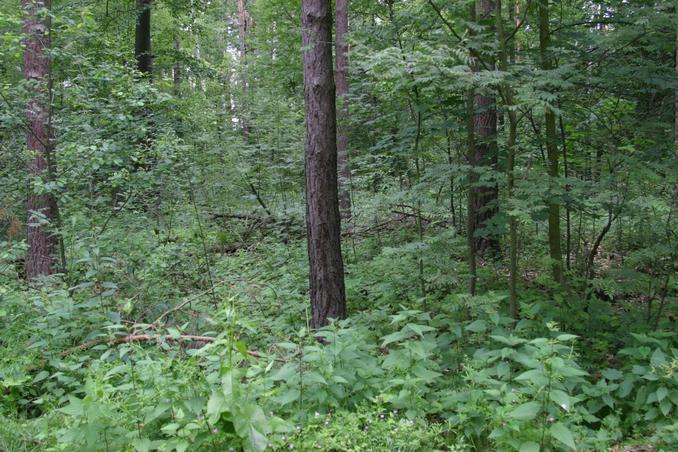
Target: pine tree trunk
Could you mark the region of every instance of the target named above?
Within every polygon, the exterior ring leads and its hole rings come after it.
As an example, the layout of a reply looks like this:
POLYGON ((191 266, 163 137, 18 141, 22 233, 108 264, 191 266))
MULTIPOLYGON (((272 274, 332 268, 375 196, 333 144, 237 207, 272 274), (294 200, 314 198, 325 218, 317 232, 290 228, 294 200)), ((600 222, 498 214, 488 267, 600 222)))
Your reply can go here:
POLYGON ((142 74, 150 76, 152 69, 151 38, 151 4, 152 0, 137 0, 137 21, 135 35, 135 57, 137 61, 137 65, 138 69, 142 74))
MULTIPOLYGON (((42 11, 49 7, 49 0, 23 0, 22 3, 26 16, 24 24, 25 42, 24 59, 24 78, 30 85, 33 95, 27 106, 26 113, 26 135, 27 149, 31 156, 28 166, 28 173, 31 178, 46 181, 52 177, 50 169, 52 164, 51 147, 49 84, 50 70, 50 62, 48 53, 50 46, 49 26, 45 20, 47 16, 42 11)), ((54 195, 50 193, 37 193, 30 191, 27 201, 28 218, 27 229, 28 251, 25 266, 25 275, 28 282, 39 276, 51 275, 54 271, 57 242, 56 236, 50 233, 47 228, 50 223, 55 224, 58 216, 57 204, 54 195)))
MULTIPOLYGON (((478 170, 483 169, 496 170, 497 162, 497 122, 496 97, 477 93, 474 97, 474 154, 472 163, 478 170)), ((474 194, 474 205, 472 210, 475 233, 484 229, 497 211, 497 200, 498 192, 496 184, 472 187, 474 194)), ((480 255, 490 252, 495 255, 499 253, 499 243, 495 236, 481 233, 481 236, 474 236, 476 252, 480 255)), ((477 22, 486 23, 488 19, 492 19, 495 9, 494 0, 476 0, 476 12, 477 22)), ((490 70, 494 64, 489 63, 490 70)), ((475 70, 481 70, 477 65, 475 70)))
MULTIPOLYGON (((560 208, 559 201, 554 198, 554 190, 559 171, 559 163, 558 140, 556 130, 556 117, 553 109, 547 108, 545 114, 545 127, 548 168, 548 173, 550 180, 550 185, 548 205, 549 210, 548 225, 549 250, 551 261, 553 278, 560 283, 564 282, 560 229, 560 208)), ((552 57, 549 53, 550 49, 549 5, 548 0, 542 0, 538 5, 538 17, 541 65, 543 70, 548 71, 554 68, 552 57)))
POLYGON ((331 4, 330 0, 302 0, 302 41, 304 72, 305 128, 306 221, 310 274, 310 293, 312 313, 312 328, 318 328, 327 324, 329 318, 342 318, 346 317, 344 277, 340 238, 340 220, 338 198, 335 92, 332 59, 332 27, 331 4))
POLYGON ((348 47, 345 39, 348 32, 348 0, 336 0, 336 93, 339 104, 338 113, 337 139, 339 186, 339 202, 341 217, 346 220, 351 218, 350 179, 350 170, 348 158, 348 141, 347 124, 349 116, 348 103, 348 47))

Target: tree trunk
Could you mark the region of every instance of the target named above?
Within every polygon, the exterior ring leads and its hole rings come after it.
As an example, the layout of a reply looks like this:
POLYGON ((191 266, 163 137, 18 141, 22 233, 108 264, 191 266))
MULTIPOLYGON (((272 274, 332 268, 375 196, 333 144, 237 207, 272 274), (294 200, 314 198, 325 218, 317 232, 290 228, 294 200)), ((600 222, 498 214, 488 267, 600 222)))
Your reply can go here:
MULTIPOLYGON (((559 201, 554 198, 554 190, 559 172, 559 156, 556 129, 556 117, 554 111, 548 107, 545 112, 546 145, 548 166, 548 173, 550 181, 550 186, 548 204, 549 209, 548 224, 549 249, 553 278, 558 282, 564 282, 561 246, 560 225, 560 208, 559 201)), ((540 49, 540 57, 542 69, 548 71, 554 68, 552 57, 549 53, 550 40, 549 9, 548 0, 542 0, 538 5, 538 18, 540 49)))
POLYGON ((339 180, 339 206, 342 219, 346 220, 351 218, 350 179, 350 169, 348 159, 348 140, 347 125, 349 116, 348 105, 348 48, 345 38, 348 31, 348 0, 336 0, 336 93, 339 104, 338 112, 337 141, 337 157, 339 180))
POLYGON ((240 111, 240 119, 243 136, 246 141, 249 139, 251 133, 248 115, 247 103, 248 89, 247 56, 248 50, 246 37, 251 24, 251 19, 247 10, 246 0, 237 0, 238 14, 238 33, 241 83, 242 87, 242 99, 240 111))
POLYGON ((335 91, 332 60, 332 21, 330 0, 302 0, 302 45, 304 70, 305 136, 306 218, 310 274, 310 292, 312 315, 312 328, 318 328, 327 324, 329 318, 344 318, 346 314, 343 264, 340 239, 340 220, 338 198, 335 91))
MULTIPOLYGON (((475 147, 474 124, 475 123, 473 114, 474 106, 474 94, 472 88, 466 96, 467 122, 467 159, 469 164, 468 179, 467 217, 466 221, 467 237, 467 260, 469 269, 468 292, 472 297, 476 294, 477 272, 477 258, 476 242, 474 237, 476 226, 474 220, 476 216, 474 212, 476 208, 476 192, 472 187, 476 182, 478 177, 474 169, 475 147)), ((467 309, 466 313, 468 318, 469 313, 467 309)))
MULTIPOLYGON (((43 20, 45 16, 41 11, 49 7, 49 0, 23 0, 22 3, 26 16, 24 24, 25 42, 24 61, 24 78, 30 85, 33 95, 27 106, 26 113, 27 128, 26 133, 27 150, 32 155, 28 166, 28 173, 31 178, 44 181, 52 178, 52 149, 50 125, 50 62, 48 53, 50 46, 49 25, 43 20)), ((31 190, 28 195, 27 204, 28 215, 27 230, 28 251, 25 266, 25 275, 28 282, 37 277, 53 274, 57 245, 57 238, 47 230, 48 224, 57 222, 58 214, 56 199, 52 193, 36 193, 31 190)))
POLYGON ((176 97, 180 94, 181 81, 182 77, 182 71, 181 64, 179 60, 181 52, 181 45, 179 37, 175 35, 174 42, 174 48, 175 52, 173 70, 173 92, 176 97))
MULTIPOLYGON (((515 181, 515 161, 518 119, 515 111, 510 108, 514 103, 513 91, 507 83, 500 87, 506 104, 509 123, 509 134, 506 146, 506 153, 507 195, 509 203, 514 193, 515 181)), ((518 237, 517 233, 518 227, 518 222, 515 215, 509 215, 509 308, 512 318, 519 320, 519 313, 517 297, 518 262, 518 237)), ((509 57, 515 58, 515 52, 507 48, 502 12, 502 0, 497 0, 496 7, 496 31, 499 44, 499 59, 498 66, 501 71, 508 71, 508 65, 509 57)), ((509 19, 512 19, 513 4, 509 3, 509 19)))
POLYGON ((150 76, 152 69, 151 38, 151 4, 152 0, 137 0, 137 10, 138 14, 137 19, 135 37, 135 57, 137 61, 137 65, 138 69, 142 74, 150 76))
MULTIPOLYGON (((484 169, 496 170, 497 162, 497 122, 496 97, 477 93, 474 97, 474 155, 471 164, 479 170, 484 169)), ((481 255, 489 252, 496 255, 499 251, 499 243, 495 236, 486 234, 482 231, 490 220, 497 212, 497 201, 498 191, 495 183, 489 184, 485 183, 471 188, 474 192, 474 205, 472 210, 475 233, 474 237, 476 252, 481 255), (481 236, 477 235, 480 230, 481 236)), ((493 0, 476 0, 476 20, 481 23, 486 23, 493 15, 495 11, 495 5, 493 0)), ((492 70, 493 63, 488 64, 492 70)), ((479 70, 477 64, 475 70, 479 70)))

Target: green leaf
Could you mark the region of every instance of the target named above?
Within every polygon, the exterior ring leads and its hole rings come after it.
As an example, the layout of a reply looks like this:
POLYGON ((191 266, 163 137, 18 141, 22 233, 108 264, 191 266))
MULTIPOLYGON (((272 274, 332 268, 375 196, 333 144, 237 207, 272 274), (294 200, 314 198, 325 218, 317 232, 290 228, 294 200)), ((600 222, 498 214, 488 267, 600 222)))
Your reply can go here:
POLYGON ((522 373, 513 379, 516 381, 533 383, 536 386, 545 386, 548 382, 548 378, 544 375, 542 371, 538 369, 533 369, 522 373))
POLYGON ((207 406, 207 414, 210 424, 215 424, 220 418, 222 413, 226 409, 227 405, 226 401, 222 393, 218 391, 214 391, 211 395, 208 401, 207 406))
POLYGON ((561 407, 564 411, 569 411, 572 405, 571 400, 568 394, 561 390, 554 389, 550 391, 549 395, 551 400, 561 407))
POLYGON ((181 334, 176 328, 171 328, 171 327, 167 329, 170 337, 175 340, 180 338, 181 334))
POLYGON ((469 331, 476 333, 480 333, 486 331, 487 327, 486 321, 482 320, 476 320, 470 324, 465 327, 466 330, 469 331))
POLYGON ((286 363, 273 374, 270 378, 274 381, 285 381, 297 373, 297 366, 292 363, 286 363))
POLYGON ((658 402, 661 402, 668 394, 668 389, 662 386, 656 392, 656 397, 658 402))
POLYGON ((426 325, 422 325, 409 323, 405 326, 410 329, 416 333, 420 336, 423 337, 423 333, 426 332, 436 331, 436 328, 431 327, 426 325))
POLYGON ((666 362, 666 357, 662 350, 658 348, 653 352, 653 353, 650 361, 652 366, 655 367, 659 367, 665 364, 666 362))
POLYGON ((571 432, 563 423, 557 422, 552 425, 549 431, 552 437, 564 444, 571 449, 576 449, 576 445, 573 436, 571 432))
POLYGON ((523 404, 519 406, 510 413, 509 412, 509 416, 515 419, 526 421, 531 420, 535 418, 539 412, 541 408, 541 404, 535 401, 531 401, 523 404))
POLYGON ((556 340, 565 342, 566 341, 570 341, 575 339, 579 336, 576 335, 570 334, 562 334, 558 336, 557 335, 556 340))
POLYGON ((668 416, 671 411, 672 405, 671 401, 668 399, 663 399, 659 405, 659 407, 661 411, 664 416, 668 416))
POLYGON ((239 341, 235 343, 235 347, 240 353, 243 357, 248 358, 247 348, 246 345, 242 342, 239 341))
POLYGON ((44 371, 44 370, 37 374, 33 380, 33 383, 36 383, 41 381, 47 378, 50 374, 48 371, 44 371))
POLYGON ((146 438, 138 438, 133 441, 133 445, 136 452, 149 452, 151 449, 152 444, 150 439, 146 438))
POLYGON ((300 390, 296 389, 291 389, 287 391, 279 396, 275 397, 275 401, 282 406, 284 406, 290 403, 298 400, 300 396, 300 390))
POLYGON ((237 414, 234 418, 234 425, 238 435, 247 439, 245 450, 257 452, 262 451, 267 447, 267 439, 266 435, 271 431, 269 423, 261 407, 255 404, 247 404, 237 409, 237 414))
POLYGON ((383 341, 380 347, 384 347, 389 344, 396 342, 412 337, 413 333, 406 331, 401 330, 383 337, 383 341))
POLYGON ((620 371, 616 369, 607 369, 602 372, 602 376, 611 381, 614 381, 622 378, 624 374, 620 371))
POLYGON ((75 416, 79 416, 84 413, 84 409, 82 401, 75 396, 69 395, 69 404, 59 409, 58 411, 62 412, 68 415, 75 416))
POLYGON ((540 447, 538 443, 529 441, 531 442, 528 442, 522 443, 519 449, 519 452, 538 452, 540 451, 540 447))
POLYGON ((511 336, 491 335, 490 337, 494 340, 509 346, 513 346, 525 343, 528 340, 513 336, 511 336))
POLYGON ((317 372, 313 371, 308 371, 310 372, 305 372, 303 375, 302 380, 304 384, 318 384, 327 385, 327 382, 322 375, 317 372))

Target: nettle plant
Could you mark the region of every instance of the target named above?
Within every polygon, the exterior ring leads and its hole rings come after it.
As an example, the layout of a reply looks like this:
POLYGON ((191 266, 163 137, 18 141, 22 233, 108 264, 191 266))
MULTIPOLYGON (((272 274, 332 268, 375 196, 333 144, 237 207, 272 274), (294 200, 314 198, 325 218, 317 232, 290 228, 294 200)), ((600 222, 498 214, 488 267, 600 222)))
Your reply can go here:
POLYGON ((273 370, 270 365, 263 369, 272 399, 280 410, 293 412, 303 418, 310 411, 326 411, 343 407, 350 407, 376 395, 378 384, 383 378, 383 372, 374 353, 375 348, 373 334, 365 328, 354 326, 349 319, 333 323, 312 335, 306 328, 299 329, 294 342, 288 341, 276 343, 276 347, 280 350, 283 363, 279 368, 273 370))
POLYGON ((463 377, 466 384, 466 389, 453 392, 443 400, 444 410, 452 429, 467 439, 478 449, 492 447, 526 452, 553 449, 573 450, 583 446, 580 423, 596 420, 581 403, 586 397, 581 389, 587 385, 586 372, 579 367, 574 358, 573 341, 577 336, 557 333, 557 326, 551 322, 548 326, 555 337, 528 339, 518 336, 521 324, 512 332, 498 328, 488 334, 494 347, 478 349, 470 360, 464 365, 463 377))
POLYGON ((648 423, 654 428, 661 427, 675 423, 676 410, 678 409, 678 340, 675 334, 668 333, 632 334, 633 340, 632 345, 621 350, 618 355, 624 360, 623 377, 618 373, 607 374, 619 383, 618 396, 623 409, 627 413, 626 420, 630 425, 642 425, 648 423))

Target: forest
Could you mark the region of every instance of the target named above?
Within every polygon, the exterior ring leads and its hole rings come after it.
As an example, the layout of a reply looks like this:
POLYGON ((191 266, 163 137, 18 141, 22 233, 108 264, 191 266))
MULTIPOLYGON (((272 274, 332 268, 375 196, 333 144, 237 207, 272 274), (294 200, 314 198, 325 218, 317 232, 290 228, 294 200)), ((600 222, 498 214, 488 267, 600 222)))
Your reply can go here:
POLYGON ((518 451, 670 452, 678 450, 678 31, 678 2, 667 0, 0 0, 0 452, 43 451, 518 451))

